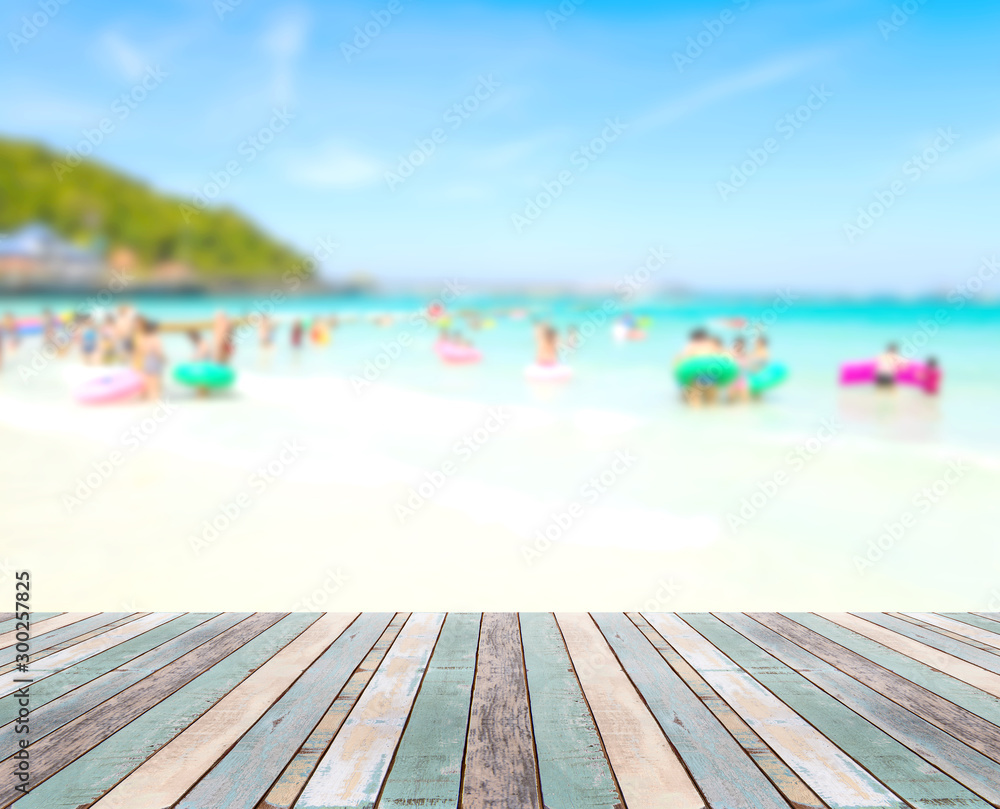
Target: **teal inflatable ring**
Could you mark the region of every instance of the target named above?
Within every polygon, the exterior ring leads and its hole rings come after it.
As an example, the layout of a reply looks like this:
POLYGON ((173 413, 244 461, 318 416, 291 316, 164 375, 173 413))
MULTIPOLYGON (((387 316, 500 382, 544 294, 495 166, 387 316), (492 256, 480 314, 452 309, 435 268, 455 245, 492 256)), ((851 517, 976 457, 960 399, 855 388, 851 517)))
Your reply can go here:
POLYGON ((222 389, 232 385, 236 377, 235 371, 230 366, 209 362, 202 361, 182 364, 176 367, 174 374, 175 380, 182 384, 198 388, 222 389))
POLYGON ((784 382, 788 375, 787 367, 780 363, 769 363, 759 370, 748 374, 748 382, 749 392, 753 395, 759 395, 784 382))

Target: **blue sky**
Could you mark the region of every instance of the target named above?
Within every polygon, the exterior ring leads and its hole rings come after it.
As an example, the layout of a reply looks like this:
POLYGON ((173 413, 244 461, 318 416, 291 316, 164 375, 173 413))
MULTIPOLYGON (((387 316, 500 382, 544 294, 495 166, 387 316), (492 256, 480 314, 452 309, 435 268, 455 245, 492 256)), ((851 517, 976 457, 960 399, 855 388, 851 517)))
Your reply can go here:
POLYGON ((23 18, 42 13, 39 1, 7 0, 0 16, 2 133, 40 139, 64 151, 107 116, 114 124, 93 156, 169 191, 192 197, 235 164, 238 169, 219 196, 305 251, 330 238, 339 245, 324 269, 333 277, 364 270, 383 279, 409 281, 452 275, 491 280, 611 283, 640 264, 652 248, 666 248, 672 258, 659 277, 665 282, 706 289, 770 290, 785 285, 812 290, 917 292, 945 288, 973 274, 982 258, 1000 251, 997 225, 1000 179, 999 7, 987 2, 733 1, 618 4, 604 1, 451 3, 411 0, 362 3, 166 0, 145 5, 70 0, 28 39, 23 18), (122 119, 115 99, 132 92, 152 66, 167 74, 122 119), (249 140, 275 120, 275 109, 288 119, 266 144, 249 140), (893 203, 866 224, 857 209, 878 203, 877 194, 893 203), (733 171, 757 155, 740 188, 733 171), (545 203, 546 184, 559 195, 537 213, 528 203, 545 203), (356 28, 369 25, 370 41, 356 40, 356 28))

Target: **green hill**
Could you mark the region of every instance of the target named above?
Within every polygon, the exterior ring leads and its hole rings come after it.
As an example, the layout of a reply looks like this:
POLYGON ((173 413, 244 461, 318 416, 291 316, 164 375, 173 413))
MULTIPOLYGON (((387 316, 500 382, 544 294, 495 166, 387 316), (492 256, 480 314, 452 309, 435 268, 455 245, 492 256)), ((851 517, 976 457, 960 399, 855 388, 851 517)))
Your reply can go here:
POLYGON ((9 232, 31 222, 44 222, 65 238, 81 243, 92 243, 96 238, 109 249, 120 247, 131 249, 146 269, 167 260, 189 264, 203 281, 261 281, 280 277, 285 270, 305 266, 308 258, 274 239, 231 207, 209 207, 191 216, 189 200, 162 194, 145 184, 92 160, 85 160, 59 178, 54 164, 62 163, 65 157, 36 143, 0 138, 0 233, 9 232))

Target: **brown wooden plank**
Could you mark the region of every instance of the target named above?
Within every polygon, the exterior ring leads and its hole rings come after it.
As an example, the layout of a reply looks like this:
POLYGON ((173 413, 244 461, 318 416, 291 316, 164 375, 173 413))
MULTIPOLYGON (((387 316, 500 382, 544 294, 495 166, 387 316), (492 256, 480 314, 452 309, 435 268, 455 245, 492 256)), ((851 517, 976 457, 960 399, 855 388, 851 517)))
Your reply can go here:
POLYGON ((1000 762, 1000 728, 928 690, 872 662, 858 654, 781 615, 769 613, 753 613, 751 617, 771 629, 934 725, 947 732, 987 757, 1000 762))
MULTIPOLYGON (((651 625, 644 616, 638 613, 626 614, 676 673, 715 716, 781 792, 795 809, 815 809, 828 806, 818 796, 736 712, 672 645, 666 640, 665 636, 651 625)), ((671 616, 650 616, 656 618, 675 618, 671 616)))
MULTIPOLYGON (((98 744, 137 717, 279 620, 284 614, 271 613, 253 615, 219 635, 212 643, 201 646, 162 669, 154 673, 34 744, 30 748, 32 782, 37 785, 98 744)), ((14 772, 8 767, 0 776, 0 807, 8 806, 21 795, 15 790, 19 782, 14 772)))
POLYGON ((471 709, 462 787, 462 809, 541 809, 541 800, 518 618, 517 613, 485 613, 482 620, 477 668, 471 709))

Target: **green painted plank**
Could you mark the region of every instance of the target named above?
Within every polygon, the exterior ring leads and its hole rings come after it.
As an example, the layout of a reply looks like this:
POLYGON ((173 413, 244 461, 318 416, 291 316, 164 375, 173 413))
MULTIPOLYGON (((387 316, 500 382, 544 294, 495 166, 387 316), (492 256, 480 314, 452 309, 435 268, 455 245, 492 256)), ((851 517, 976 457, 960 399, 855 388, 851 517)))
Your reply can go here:
POLYGON ((31 727, 33 742, 37 741, 144 678, 149 674, 169 664, 248 617, 250 613, 225 613, 198 625, 182 634, 135 658, 123 662, 113 669, 68 692, 58 699, 32 710, 31 727))
POLYGON ((394 613, 364 613, 302 674, 288 690, 188 794, 178 804, 179 809, 240 809, 253 809, 264 796, 328 709, 353 672, 369 652, 392 620, 394 613))
POLYGON ((928 763, 904 745, 818 687, 808 679, 711 614, 684 614, 680 616, 702 635, 847 754, 865 766, 872 774, 909 804, 920 809, 932 809, 943 806, 986 808, 987 804, 957 782, 928 763))
POLYGON ((479 613, 451 613, 447 618, 429 665, 378 803, 379 808, 418 806, 427 809, 453 809, 458 805, 461 783, 462 765, 471 704, 481 617, 479 613))
POLYGON ((753 619, 740 614, 723 614, 718 617, 836 699, 935 766, 983 799, 992 802, 1000 801, 1000 767, 989 759, 943 731, 753 619))
POLYGON ((916 625, 896 617, 880 613, 852 613, 859 617, 947 653, 992 672, 1000 674, 1000 656, 975 648, 971 645, 957 641, 925 627, 916 625))
POLYGON ((962 681, 941 672, 924 663, 915 660, 820 616, 810 613, 782 613, 787 617, 845 647, 927 689, 1000 727, 1000 699, 962 681))
POLYGON ((289 615, 264 631, 165 699, 152 707, 128 725, 38 786, 26 797, 15 804, 16 809, 77 809, 91 804, 197 719, 316 620, 317 615, 297 613, 289 615))
POLYGON ((776 788, 746 754, 718 720, 676 674, 630 620, 622 614, 597 613, 592 616, 632 681, 713 809, 787 809, 788 805, 776 788))
POLYGON ((922 718, 951 734, 973 748, 995 760, 1000 759, 1000 728, 924 688, 875 664, 854 652, 778 614, 751 614, 753 618, 922 718))
MULTIPOLYGON (((33 659, 50 648, 69 640, 88 633, 97 628, 104 627, 128 617, 135 613, 101 613, 65 626, 31 638, 31 654, 33 659)), ((16 646, 9 646, 0 651, 0 666, 15 662, 16 646)))
MULTIPOLYGON (((0 622, 0 634, 15 630, 17 621, 13 613, 4 613, 9 617, 0 622)), ((32 612, 30 616, 32 623, 36 623, 61 614, 53 612, 46 613, 32 612)))
POLYGON ((397 613, 389 625, 379 638, 375 645, 352 675, 331 706, 259 805, 261 809, 291 809, 320 760, 352 710, 408 618, 410 613, 397 613))
MULTIPOLYGON (((203 645, 156 672, 31 745, 30 755, 32 780, 40 784, 116 732, 280 620, 280 613, 253 615, 222 633, 209 644, 203 645)), ((0 806, 6 806, 20 796, 16 789, 18 782, 15 773, 0 773, 0 806)))
POLYGON ((543 803, 547 809, 618 809, 624 805, 616 785, 593 718, 576 676, 560 631, 552 613, 521 613, 520 620, 532 721, 539 766, 543 803))
MULTIPOLYGON (((171 620, 140 635, 33 684, 31 691, 33 711, 80 686, 202 623, 213 617, 214 613, 188 613, 171 620)), ((0 699, 0 717, 4 717, 7 711, 13 710, 17 698, 10 696, 0 699)), ((0 740, 0 750, 6 749, 0 740)))
POLYGON ((978 634, 978 630, 953 622, 948 619, 933 613, 911 613, 892 612, 887 614, 912 624, 932 631, 956 641, 993 655, 1000 655, 1000 649, 983 638, 971 636, 962 631, 968 629, 969 633, 978 634))
POLYGON ((537 769, 518 617, 516 613, 487 613, 482 616, 479 649, 468 730, 461 800, 462 809, 541 809, 537 769))
POLYGON ((947 612, 939 614, 970 625, 1000 635, 1000 622, 991 619, 982 615, 971 613, 960 613, 947 612))
MULTIPOLYGON (((65 639, 58 643, 47 646, 44 650, 31 655, 31 668, 37 673, 50 672, 53 664, 49 660, 56 654, 70 650, 74 647, 104 635, 117 628, 122 627, 148 617, 154 613, 141 613, 137 612, 126 615, 110 623, 95 627, 84 633, 70 638, 65 639)), ((16 670, 16 664, 12 662, 0 667, 0 680, 4 680, 3 675, 16 670)), ((172 614, 179 615, 179 611, 172 614)))
MULTIPOLYGON (((676 673, 715 716, 781 792, 789 803, 797 809, 824 809, 827 805, 812 787, 782 759, 772 745, 766 742, 714 685, 710 685, 706 678, 681 652, 677 627, 686 627, 675 614, 649 613, 649 620, 639 613, 627 613, 628 616, 676 673), (670 642, 666 640, 666 629, 671 629, 670 642), (649 621, 656 622, 656 628, 649 621)), ((768 718, 780 726, 784 724, 779 714, 768 718)), ((745 682, 740 684, 739 691, 752 691, 745 682)))

